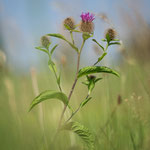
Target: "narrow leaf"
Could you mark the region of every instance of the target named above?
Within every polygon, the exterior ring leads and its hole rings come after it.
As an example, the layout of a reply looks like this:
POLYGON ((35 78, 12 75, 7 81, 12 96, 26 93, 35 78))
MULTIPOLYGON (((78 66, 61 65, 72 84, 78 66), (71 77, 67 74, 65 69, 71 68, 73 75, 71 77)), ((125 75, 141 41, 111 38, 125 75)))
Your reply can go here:
POLYGON ((86 103, 87 105, 88 101, 93 97, 90 97, 86 99, 80 104, 81 109, 86 103))
POLYGON ((121 41, 118 39, 114 39, 111 41, 121 41))
POLYGON ((62 39, 62 40, 66 40, 64 36, 60 34, 54 34, 56 33, 52 34, 48 34, 46 35, 50 36, 62 39))
POLYGON ((57 82, 59 86, 60 84, 61 73, 59 73, 59 75, 57 79, 57 82))
POLYGON ((51 56, 58 45, 57 43, 51 50, 50 54, 51 52, 51 56))
POLYGON ((89 67, 85 67, 79 70, 78 74, 78 78, 79 78, 86 75, 96 73, 108 73, 113 74, 119 77, 119 74, 115 71, 107 67, 103 66, 87 66, 89 67))
POLYGON ((48 63, 49 68, 53 73, 54 71, 57 72, 56 66, 54 62, 51 60, 49 60, 48 63))
POLYGON ((105 39, 101 39, 101 41, 106 42, 108 41, 105 39))
POLYGON ((68 99, 66 95, 64 93, 55 91, 48 90, 43 92, 34 99, 31 104, 30 107, 29 111, 31 111, 32 108, 41 102, 49 99, 57 99, 61 101, 66 105, 68 104, 68 99))
POLYGON ((121 45, 121 43, 119 42, 112 42, 114 43, 109 43, 109 45, 121 45))
POLYGON ((86 85, 86 86, 90 83, 87 81, 81 83, 85 85, 86 85))
POLYGON ((71 31, 69 30, 73 30, 70 28, 71 27, 66 24, 64 24, 64 26, 67 30, 71 31))
POLYGON ((95 81, 95 83, 103 79, 101 78, 97 78, 95 81))
POLYGON ((103 53, 101 57, 98 58, 98 62, 100 62, 105 56, 106 55, 107 55, 106 51, 105 53, 103 53))
POLYGON ((91 37, 93 36, 88 33, 83 33, 82 36, 84 40, 86 40, 90 38, 91 37))
POLYGON ((69 122, 69 123, 65 125, 62 129, 67 130, 73 131, 75 133, 84 141, 89 150, 94 150, 94 139, 95 139, 93 135, 88 128, 81 124, 77 122, 69 122))
POLYGON ((83 33, 82 31, 76 30, 72 30, 72 32, 83 33))
POLYGON ((102 48, 103 52, 104 51, 104 47, 100 44, 94 39, 92 39, 98 46, 102 48))
POLYGON ((63 35, 59 34, 48 34, 46 35, 54 37, 59 38, 65 41, 74 49, 78 52, 78 48, 66 39, 63 35))
POLYGON ((35 47, 36 49, 44 52, 48 54, 49 55, 48 49, 47 51, 46 49, 39 47, 35 47))

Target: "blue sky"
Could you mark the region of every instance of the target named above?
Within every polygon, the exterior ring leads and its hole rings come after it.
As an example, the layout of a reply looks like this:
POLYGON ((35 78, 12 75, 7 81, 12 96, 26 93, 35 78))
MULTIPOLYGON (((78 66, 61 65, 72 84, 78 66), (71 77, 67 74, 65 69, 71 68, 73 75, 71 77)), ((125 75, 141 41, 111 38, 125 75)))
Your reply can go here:
MULTIPOLYGON (((29 68, 37 64, 39 60, 39 53, 38 55, 33 48, 39 44, 39 40, 41 36, 47 33, 56 33, 60 32, 61 28, 61 23, 65 17, 70 16, 74 16, 75 20, 80 21, 80 17, 81 12, 88 12, 86 11, 92 12, 96 14, 101 13, 106 13, 111 20, 112 20, 114 25, 118 30, 122 37, 126 31, 122 28, 122 20, 120 20, 121 16, 120 11, 124 10, 132 13, 132 6, 135 4, 130 4, 130 0, 0 0, 0 26, 2 34, 2 38, 4 42, 4 47, 6 51, 10 64, 14 64, 14 68, 18 68, 20 69, 25 68, 29 68)), ((143 16, 149 24, 150 17, 149 12, 150 0, 135 0, 138 5, 136 6, 143 16)), ((97 19, 95 21, 95 26, 102 30, 102 32, 96 32, 95 35, 98 38, 102 38, 104 29, 108 26, 97 19)), ((88 54, 96 57, 94 54, 90 54, 90 49, 88 54)), ((88 44, 87 47, 91 48, 88 44)), ((113 54, 116 55, 116 53, 113 54)))

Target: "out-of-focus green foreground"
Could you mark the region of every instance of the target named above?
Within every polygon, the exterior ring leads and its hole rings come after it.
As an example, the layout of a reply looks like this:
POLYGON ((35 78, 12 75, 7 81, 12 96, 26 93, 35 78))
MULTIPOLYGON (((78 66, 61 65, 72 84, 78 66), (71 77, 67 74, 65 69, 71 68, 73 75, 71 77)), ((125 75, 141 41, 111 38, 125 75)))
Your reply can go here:
MULTIPOLYGON (((93 99, 72 119, 80 122, 91 130, 96 136, 95 145, 95 149, 100 150, 149 150, 150 144, 150 117, 149 119, 150 111, 149 107, 150 105, 150 73, 149 69, 150 65, 139 66, 135 61, 117 68, 121 76, 119 79, 113 75, 101 74, 105 78, 97 85, 92 94, 93 99), (118 103, 118 96, 121 95, 122 103, 118 103)), ((62 131, 56 139, 52 142, 54 135, 56 131, 60 115, 64 105, 59 101, 48 100, 36 107, 30 112, 28 112, 29 106, 32 100, 38 93, 48 89, 58 89, 54 82, 54 77, 51 72, 40 73, 36 73, 36 70, 32 69, 30 75, 22 76, 17 76, 6 71, 2 70, 0 73, 0 147, 1 150, 48 150, 46 149, 55 150, 78 150, 83 149, 84 144, 80 138, 73 133, 66 131, 62 131)), ((87 90, 80 82, 85 78, 81 78, 76 87, 70 104, 76 109, 83 97, 85 97, 87 90)), ((74 73, 70 74, 66 74, 66 71, 62 73, 62 77, 63 91, 65 92, 69 90, 73 81, 74 73)), ((69 109, 66 113, 65 118, 67 119, 69 115, 69 109)))

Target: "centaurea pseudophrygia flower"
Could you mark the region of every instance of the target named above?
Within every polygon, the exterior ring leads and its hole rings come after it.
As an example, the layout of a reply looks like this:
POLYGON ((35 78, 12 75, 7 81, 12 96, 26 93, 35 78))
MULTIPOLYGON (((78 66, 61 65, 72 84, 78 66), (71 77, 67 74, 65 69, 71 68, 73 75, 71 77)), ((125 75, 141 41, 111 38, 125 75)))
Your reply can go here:
POLYGON ((93 20, 95 19, 94 14, 91 13, 91 15, 88 11, 88 13, 82 13, 80 17, 81 17, 82 21, 81 19, 80 28, 80 30, 83 32, 93 33, 94 29, 94 25, 93 20))

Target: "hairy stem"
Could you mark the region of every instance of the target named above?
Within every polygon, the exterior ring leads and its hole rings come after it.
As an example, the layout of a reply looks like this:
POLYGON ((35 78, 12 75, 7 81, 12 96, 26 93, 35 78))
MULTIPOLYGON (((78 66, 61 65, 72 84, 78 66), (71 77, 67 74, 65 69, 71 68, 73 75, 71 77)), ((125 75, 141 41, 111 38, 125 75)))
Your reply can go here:
MULTIPOLYGON (((68 98, 68 105, 71 99, 72 94, 76 85, 78 78, 77 79, 78 75, 80 62, 80 58, 83 47, 85 43, 85 40, 83 40, 80 50, 78 54, 77 64, 77 68, 74 82, 70 91, 68 98)), ((58 130, 59 130, 62 122, 63 117, 67 107, 67 105, 64 105, 64 108, 61 115, 58 126, 58 130)))

